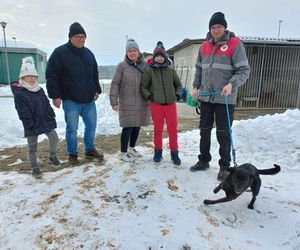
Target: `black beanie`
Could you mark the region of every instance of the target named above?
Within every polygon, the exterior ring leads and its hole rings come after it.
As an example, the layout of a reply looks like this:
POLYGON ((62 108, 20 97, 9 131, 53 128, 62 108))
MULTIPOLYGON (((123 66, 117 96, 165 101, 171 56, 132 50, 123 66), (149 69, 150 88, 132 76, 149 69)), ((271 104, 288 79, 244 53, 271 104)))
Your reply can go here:
POLYGON ((156 48, 160 48, 164 49, 164 46, 162 42, 160 41, 158 41, 156 47, 156 48))
POLYGON ((77 34, 83 34, 86 38, 86 34, 85 31, 81 25, 77 22, 76 22, 72 24, 71 23, 69 30, 69 36, 68 34, 69 38, 70 38, 77 34))
POLYGON ((217 12, 213 14, 209 22, 209 30, 212 28, 210 27, 216 24, 220 24, 224 26, 226 30, 227 26, 227 23, 225 19, 225 15, 221 12, 217 12))

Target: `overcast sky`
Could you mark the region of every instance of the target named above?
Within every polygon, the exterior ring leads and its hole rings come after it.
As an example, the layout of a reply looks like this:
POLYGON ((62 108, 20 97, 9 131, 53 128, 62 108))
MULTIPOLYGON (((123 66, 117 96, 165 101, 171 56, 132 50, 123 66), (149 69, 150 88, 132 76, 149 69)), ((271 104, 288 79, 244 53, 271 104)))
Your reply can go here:
MULTIPOLYGON (((116 64, 124 59, 126 36, 133 38, 138 42, 141 51, 152 52, 158 40, 162 40, 167 50, 187 38, 204 38, 208 30, 208 23, 212 14, 217 11, 223 12, 227 21, 229 30, 233 31, 236 35, 253 36, 278 37, 279 20, 282 20, 280 36, 287 37, 300 38, 299 16, 300 10, 300 0, 294 0, 264 0, 252 0, 248 1, 236 0, 231 1, 173 0, 153 0, 149 1, 137 0, 56 0, 49 1, 33 0, 0 0, 0 21, 7 21, 6 33, 8 46, 15 46, 15 42, 11 37, 16 37, 17 46, 36 47, 46 52, 48 57, 56 47, 68 41, 68 32, 70 24, 76 21, 82 24, 87 34, 86 46, 91 49, 95 55, 99 65, 116 64)), ((0 46, 4 46, 3 39, 3 34, 1 34, 0 46)))

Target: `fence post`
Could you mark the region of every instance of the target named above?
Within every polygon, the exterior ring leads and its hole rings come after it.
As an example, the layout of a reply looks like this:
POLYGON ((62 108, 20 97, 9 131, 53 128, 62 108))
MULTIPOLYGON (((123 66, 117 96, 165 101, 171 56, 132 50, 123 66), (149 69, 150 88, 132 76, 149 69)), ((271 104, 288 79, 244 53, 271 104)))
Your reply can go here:
POLYGON ((296 108, 300 108, 300 82, 299 80, 298 88, 298 92, 296 104, 296 108))
POLYGON ((259 83, 258 98, 256 104, 256 108, 258 109, 260 104, 261 90, 262 86, 262 82, 264 67, 265 54, 266 44, 264 44, 263 51, 262 61, 261 65, 261 69, 259 83))

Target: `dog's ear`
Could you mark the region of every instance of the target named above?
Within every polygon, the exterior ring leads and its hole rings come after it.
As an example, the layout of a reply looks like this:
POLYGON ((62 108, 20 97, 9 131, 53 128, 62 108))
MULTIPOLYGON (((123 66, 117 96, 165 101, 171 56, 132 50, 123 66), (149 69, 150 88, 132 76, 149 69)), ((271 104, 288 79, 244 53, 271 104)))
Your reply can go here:
POLYGON ((231 174, 232 174, 236 171, 236 167, 231 167, 226 170, 231 174))

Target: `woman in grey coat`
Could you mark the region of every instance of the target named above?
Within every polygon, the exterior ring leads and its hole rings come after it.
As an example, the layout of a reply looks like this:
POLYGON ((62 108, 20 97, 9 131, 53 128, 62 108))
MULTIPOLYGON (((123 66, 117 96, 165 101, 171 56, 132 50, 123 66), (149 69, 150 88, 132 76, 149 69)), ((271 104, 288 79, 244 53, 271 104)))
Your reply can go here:
POLYGON ((126 46, 126 55, 124 60, 117 65, 117 68, 111 84, 110 95, 110 102, 113 109, 114 110, 119 112, 119 121, 122 128, 121 139, 121 150, 120 159, 126 162, 134 162, 136 157, 141 157, 140 153, 136 151, 135 147, 139 134, 141 126, 146 126, 150 124, 150 118, 149 103, 141 95, 140 90, 141 78, 144 70, 147 66, 146 62, 144 62, 137 43, 132 39, 128 39, 126 46))

